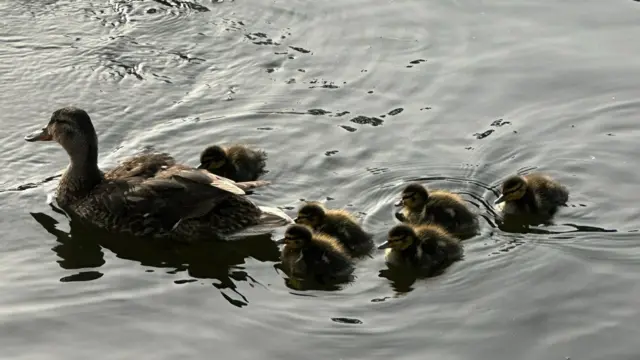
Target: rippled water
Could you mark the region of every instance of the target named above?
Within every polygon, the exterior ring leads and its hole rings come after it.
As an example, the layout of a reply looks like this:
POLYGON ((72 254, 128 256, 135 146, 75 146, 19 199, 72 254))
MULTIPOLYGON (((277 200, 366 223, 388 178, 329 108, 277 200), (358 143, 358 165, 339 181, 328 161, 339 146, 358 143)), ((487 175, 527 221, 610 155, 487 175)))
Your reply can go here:
POLYGON ((452 0, 236 1, 180 0, 31 1, 1 1, 0 96, 1 105, 0 220, 3 235, 0 250, 0 346, 3 358, 20 359, 154 358, 315 359, 637 359, 640 354, 640 227, 637 185, 640 175, 634 160, 639 150, 640 3, 629 0, 604 1, 452 0), (420 179, 431 187, 459 191, 482 216, 482 234, 465 242, 465 257, 439 276, 421 280, 386 278, 382 252, 358 264, 356 281, 337 291, 299 291, 286 286, 285 276, 274 268, 279 251, 269 238, 251 238, 234 243, 168 250, 82 231, 45 204, 46 196, 57 184, 53 177, 68 163, 64 151, 52 145, 24 143, 23 135, 47 122, 52 110, 71 103, 90 112, 98 132, 102 168, 147 147, 168 151, 181 161, 196 165, 200 149, 213 142, 247 141, 268 150, 271 186, 251 195, 257 203, 278 206, 292 214, 302 198, 354 210, 379 243, 393 223, 393 201, 406 181, 420 179), (524 234, 497 229, 491 205, 498 182, 517 171, 546 171, 571 188, 570 206, 561 210, 554 224, 524 234))

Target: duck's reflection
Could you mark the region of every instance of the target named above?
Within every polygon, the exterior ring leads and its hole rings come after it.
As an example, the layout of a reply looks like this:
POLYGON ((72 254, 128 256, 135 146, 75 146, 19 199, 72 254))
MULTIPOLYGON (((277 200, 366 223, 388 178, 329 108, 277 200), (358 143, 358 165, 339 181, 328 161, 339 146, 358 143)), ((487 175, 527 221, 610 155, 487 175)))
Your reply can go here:
MULTIPOLYGON (((217 242, 193 244, 179 244, 155 241, 127 236, 110 234, 72 218, 68 220, 69 232, 57 228, 59 221, 46 213, 31 213, 32 217, 48 232, 56 237, 57 243, 52 249, 61 259, 57 261, 62 269, 73 270, 84 269, 73 275, 62 277, 61 282, 95 280, 103 275, 97 270, 87 271, 87 268, 98 268, 105 264, 104 249, 111 251, 119 258, 136 261, 145 266, 161 269, 167 269, 169 273, 185 272, 193 279, 215 279, 214 286, 221 291, 223 297, 233 305, 240 307, 248 305, 248 299, 237 290, 236 282, 247 282, 252 286, 259 283, 244 270, 243 265, 248 256, 260 261, 279 261, 279 251, 270 234, 239 238, 229 242, 217 242)), ((191 280, 176 280, 176 283, 185 283, 191 280)))

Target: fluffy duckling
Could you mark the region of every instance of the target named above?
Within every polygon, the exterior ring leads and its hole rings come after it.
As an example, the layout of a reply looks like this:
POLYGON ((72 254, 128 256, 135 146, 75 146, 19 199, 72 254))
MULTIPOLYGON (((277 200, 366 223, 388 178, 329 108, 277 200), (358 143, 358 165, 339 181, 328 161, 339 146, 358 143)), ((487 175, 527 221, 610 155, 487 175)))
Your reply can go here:
POLYGON ((214 174, 225 177, 238 182, 253 181, 266 172, 265 168, 267 155, 265 151, 252 149, 244 145, 237 144, 228 147, 224 147, 217 145, 210 146, 204 149, 200 156, 200 163, 199 169, 205 169, 214 174))
POLYGON ((402 207, 401 211, 396 214, 396 218, 401 221, 412 224, 423 224, 432 223, 440 225, 454 235, 465 237, 472 236, 478 231, 478 224, 477 215, 470 210, 465 204, 464 200, 456 194, 444 191, 435 191, 429 192, 425 187, 420 184, 415 183, 409 185, 403 190, 400 201, 394 205, 402 207))
POLYGON ((568 189, 547 175, 539 174, 531 174, 524 176, 511 176, 504 181, 501 188, 501 195, 495 200, 494 204, 499 204, 503 203, 501 211, 506 215, 525 215, 534 216, 551 217, 556 213, 559 206, 565 205, 569 197, 569 193, 568 189))
POLYGON ((297 216, 294 220, 296 223, 306 225, 310 227, 315 231, 333 237, 343 245, 352 257, 361 257, 367 255, 373 250, 374 244, 371 235, 365 232, 354 217, 346 210, 339 209, 327 210, 322 204, 315 202, 309 202, 299 209, 297 216))
POLYGON ((388 264, 399 266, 412 266, 427 270, 432 270, 439 269, 457 260, 461 259, 463 251, 458 239, 449 234, 445 229, 437 225, 430 224, 422 225, 398 224, 391 229, 388 234, 388 240, 379 246, 378 249, 385 249, 385 259, 388 264))
POLYGON ((285 245, 281 252, 281 258, 284 269, 290 276, 305 277, 311 276, 322 279, 342 277, 347 276, 353 271, 353 267, 351 259, 343 247, 335 238, 322 234, 316 233, 314 234, 310 228, 303 225, 295 224, 288 227, 283 238, 275 243, 285 245))

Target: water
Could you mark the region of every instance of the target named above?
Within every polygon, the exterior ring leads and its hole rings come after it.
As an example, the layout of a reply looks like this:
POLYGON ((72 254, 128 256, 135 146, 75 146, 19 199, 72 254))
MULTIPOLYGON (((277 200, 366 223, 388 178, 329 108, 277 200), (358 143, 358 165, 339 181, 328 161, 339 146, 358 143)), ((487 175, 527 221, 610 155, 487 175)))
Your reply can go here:
POLYGON ((640 4, 633 1, 388 1, 208 1, 29 1, 2 1, 0 36, 1 169, 0 182, 1 265, 0 288, 0 345, 4 359, 156 358, 323 359, 637 359, 640 349, 640 274, 638 170, 635 161, 638 149, 640 4), (356 281, 337 291, 298 291, 286 286, 285 276, 273 268, 279 251, 268 238, 254 238, 231 244, 169 250, 82 231, 46 205, 46 194, 55 188, 56 180, 42 182, 67 166, 67 156, 56 145, 25 143, 22 136, 47 122, 52 110, 71 103, 90 112, 100 139, 100 165, 106 168, 148 146, 171 153, 182 162, 196 165, 200 149, 213 142, 244 141, 268 150, 271 186, 252 195, 257 203, 284 208, 292 216, 301 199, 325 201, 329 207, 345 207, 357 213, 378 244, 394 222, 392 204, 405 182, 420 178, 426 185, 459 191, 482 216, 482 234, 465 242, 465 258, 439 276, 423 280, 386 278, 382 252, 358 265, 356 281), (499 180, 518 171, 546 171, 571 188, 570 204, 557 215, 556 224, 530 233, 507 232, 496 227, 491 206, 499 180))

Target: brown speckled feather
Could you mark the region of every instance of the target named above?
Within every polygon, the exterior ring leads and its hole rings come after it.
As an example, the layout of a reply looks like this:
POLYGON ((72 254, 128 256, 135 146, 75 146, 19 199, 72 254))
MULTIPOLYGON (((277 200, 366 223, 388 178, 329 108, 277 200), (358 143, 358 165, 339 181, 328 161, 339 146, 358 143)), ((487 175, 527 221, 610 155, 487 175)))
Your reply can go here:
POLYGON ((137 236, 151 236, 157 238, 168 238, 181 241, 192 241, 198 239, 220 239, 224 235, 258 223, 260 216, 260 210, 246 198, 212 187, 205 176, 178 176, 161 172, 154 177, 146 179, 139 177, 111 180, 106 180, 97 186, 86 196, 71 203, 71 210, 90 219, 97 225, 106 229, 132 233, 137 236))
POLYGON ((147 178, 152 177, 161 170, 176 165, 175 159, 167 153, 152 153, 150 154, 141 154, 133 156, 122 162, 117 166, 104 173, 104 177, 107 179, 111 179, 135 177, 140 177, 147 178))

